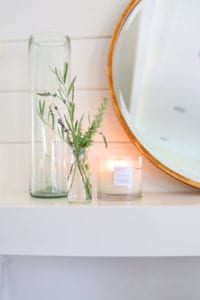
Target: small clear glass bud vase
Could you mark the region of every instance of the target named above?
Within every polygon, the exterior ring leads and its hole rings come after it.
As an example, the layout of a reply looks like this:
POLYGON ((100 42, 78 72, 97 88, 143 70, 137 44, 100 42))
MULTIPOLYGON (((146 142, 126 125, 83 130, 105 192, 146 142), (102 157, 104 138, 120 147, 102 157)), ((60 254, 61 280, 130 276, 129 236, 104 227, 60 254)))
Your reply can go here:
POLYGON ((92 188, 91 175, 89 166, 88 161, 88 157, 86 149, 82 148, 80 149, 71 149, 71 160, 68 167, 67 186, 67 198, 70 203, 81 203, 79 204, 89 203, 92 199, 92 188))

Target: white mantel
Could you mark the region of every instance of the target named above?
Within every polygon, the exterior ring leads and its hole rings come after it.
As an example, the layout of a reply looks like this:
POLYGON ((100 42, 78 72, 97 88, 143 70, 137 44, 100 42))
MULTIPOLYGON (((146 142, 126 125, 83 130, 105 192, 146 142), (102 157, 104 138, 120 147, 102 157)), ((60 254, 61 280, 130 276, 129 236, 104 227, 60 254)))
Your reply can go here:
POLYGON ((199 237, 200 219, 200 193, 147 193, 139 200, 129 202, 123 201, 109 201, 95 200, 91 204, 83 205, 69 205, 65 199, 49 200, 32 198, 26 193, 5 193, 0 195, 0 255, 70 256, 130 257, 147 256, 200 256, 200 241, 199 237))

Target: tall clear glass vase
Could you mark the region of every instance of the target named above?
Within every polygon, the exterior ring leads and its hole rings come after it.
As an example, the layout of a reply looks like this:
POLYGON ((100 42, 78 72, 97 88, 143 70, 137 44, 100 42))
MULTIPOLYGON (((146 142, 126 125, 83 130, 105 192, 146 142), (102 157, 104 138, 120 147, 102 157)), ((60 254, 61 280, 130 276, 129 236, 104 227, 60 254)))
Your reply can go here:
MULTIPOLYGON (((57 97, 53 97, 58 88, 58 83, 55 75, 52 70, 58 69, 62 71, 65 61, 70 68, 70 38, 60 33, 48 32, 44 32, 31 35, 29 39, 29 68, 30 94, 32 106, 32 115, 31 120, 32 124, 31 147, 30 185, 30 194, 34 197, 52 198, 53 197, 65 197, 67 194, 66 179, 67 181, 67 164, 66 160, 67 146, 55 132, 40 119, 39 110, 44 109, 48 112, 51 105, 56 106, 57 97), (41 95, 45 95, 43 104, 40 103, 41 95), (48 97, 50 93, 52 97, 48 97)), ((67 79, 71 79, 69 75, 67 79)))

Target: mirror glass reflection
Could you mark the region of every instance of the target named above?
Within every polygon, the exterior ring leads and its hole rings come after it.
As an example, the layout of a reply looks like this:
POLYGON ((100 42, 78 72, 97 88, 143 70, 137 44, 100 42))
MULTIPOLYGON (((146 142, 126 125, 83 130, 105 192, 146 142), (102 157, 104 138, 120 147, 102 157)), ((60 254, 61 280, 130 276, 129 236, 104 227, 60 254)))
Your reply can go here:
POLYGON ((200 21, 200 1, 194 0, 143 0, 136 5, 127 16, 117 38, 112 59, 112 73, 115 93, 119 108, 128 126, 141 145, 157 160, 169 169, 193 181, 188 183, 196 186, 200 181, 200 137, 199 133, 200 125, 200 42, 199 35, 200 21))

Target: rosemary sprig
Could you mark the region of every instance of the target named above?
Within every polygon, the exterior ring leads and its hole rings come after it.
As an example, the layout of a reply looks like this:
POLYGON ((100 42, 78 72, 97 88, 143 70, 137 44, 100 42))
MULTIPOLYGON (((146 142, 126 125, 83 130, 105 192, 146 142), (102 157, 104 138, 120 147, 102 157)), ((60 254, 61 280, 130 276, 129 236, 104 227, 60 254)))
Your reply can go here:
POLYGON ((46 90, 44 93, 38 93, 39 96, 44 98, 47 97, 52 97, 52 102, 48 107, 48 112, 46 115, 45 112, 46 107, 45 102, 47 100, 39 100, 38 113, 43 122, 51 128, 72 148, 77 151, 83 148, 89 148, 93 144, 94 140, 94 134, 99 133, 102 137, 105 145, 107 148, 107 141, 105 135, 101 132, 99 132, 103 119, 104 114, 109 100, 105 97, 102 101, 97 111, 96 115, 94 115, 92 122, 89 116, 89 126, 85 131, 83 128, 83 124, 84 116, 83 114, 79 120, 76 119, 76 110, 74 98, 74 94, 76 77, 74 77, 68 87, 66 84, 68 73, 68 65, 66 62, 63 70, 63 74, 56 68, 52 70, 55 75, 58 84, 58 88, 57 92, 53 94, 46 90), (65 107, 65 113, 63 113, 59 110, 58 106, 54 104, 56 99, 63 103, 65 107), (46 118, 47 114, 49 116, 46 118))

